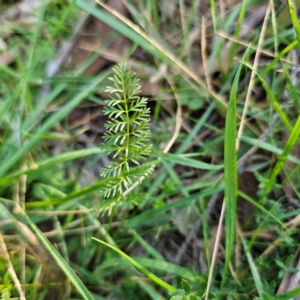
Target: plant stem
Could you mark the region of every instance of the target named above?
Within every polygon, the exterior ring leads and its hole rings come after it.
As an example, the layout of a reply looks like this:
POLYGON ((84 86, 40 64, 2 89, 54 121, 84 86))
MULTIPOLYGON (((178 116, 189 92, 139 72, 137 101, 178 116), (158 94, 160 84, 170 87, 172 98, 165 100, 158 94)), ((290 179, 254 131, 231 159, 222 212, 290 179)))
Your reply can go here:
MULTIPOLYGON (((129 119, 129 115, 127 99, 125 82, 124 81, 124 76, 122 79, 122 86, 124 103, 125 107, 126 119, 126 143, 125 160, 125 167, 127 171, 129 171, 128 162, 127 164, 128 159, 129 145, 130 125, 129 119)), ((124 171, 123 168, 122 171, 124 171)))

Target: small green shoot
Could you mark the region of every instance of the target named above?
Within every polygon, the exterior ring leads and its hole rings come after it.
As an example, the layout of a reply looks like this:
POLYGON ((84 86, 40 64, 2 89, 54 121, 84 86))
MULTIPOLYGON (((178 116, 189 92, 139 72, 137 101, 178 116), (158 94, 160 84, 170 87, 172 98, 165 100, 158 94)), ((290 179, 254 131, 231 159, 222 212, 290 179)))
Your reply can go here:
POLYGON ((113 87, 107 87, 106 92, 113 95, 110 100, 105 100, 106 107, 103 112, 110 118, 104 125, 107 131, 104 135, 105 142, 100 148, 105 154, 113 156, 112 164, 102 169, 101 177, 110 179, 100 191, 100 196, 111 200, 110 206, 112 206, 119 202, 124 198, 123 193, 132 186, 136 182, 140 181, 147 176, 153 171, 153 164, 140 164, 146 161, 152 150, 152 145, 150 142, 150 132, 149 128, 150 120, 150 110, 147 106, 147 99, 143 97, 139 97, 140 90, 139 79, 135 77, 135 73, 132 73, 126 64, 122 63, 113 68, 114 76, 107 78, 114 83, 113 87))

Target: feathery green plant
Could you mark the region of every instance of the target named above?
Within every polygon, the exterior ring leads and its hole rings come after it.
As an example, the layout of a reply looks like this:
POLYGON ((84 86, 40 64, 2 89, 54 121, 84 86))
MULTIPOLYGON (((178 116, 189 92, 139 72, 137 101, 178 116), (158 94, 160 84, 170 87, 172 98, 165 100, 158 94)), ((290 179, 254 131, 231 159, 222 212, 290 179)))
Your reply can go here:
POLYGON ((7 271, 4 276, 3 279, 4 286, 1 290, 1 300, 7 300, 11 299, 10 286, 12 285, 11 280, 11 278, 8 272, 9 271, 7 271))
POLYGON ((101 173, 102 177, 109 179, 106 185, 100 190, 100 194, 103 198, 110 199, 110 205, 115 205, 122 200, 124 191, 132 186, 136 181, 140 181, 144 176, 148 176, 153 171, 153 165, 148 163, 142 165, 141 162, 146 160, 152 150, 152 145, 150 142, 150 132, 149 128, 150 118, 150 110, 147 106, 147 98, 139 98, 138 93, 142 90, 138 82, 140 81, 125 63, 120 63, 113 68, 114 76, 107 78, 114 83, 114 86, 109 86, 104 90, 112 95, 110 100, 105 100, 106 107, 103 112, 109 119, 104 126, 107 130, 104 136, 105 143, 99 148, 108 155, 113 155, 113 160, 111 164, 103 169, 101 173))

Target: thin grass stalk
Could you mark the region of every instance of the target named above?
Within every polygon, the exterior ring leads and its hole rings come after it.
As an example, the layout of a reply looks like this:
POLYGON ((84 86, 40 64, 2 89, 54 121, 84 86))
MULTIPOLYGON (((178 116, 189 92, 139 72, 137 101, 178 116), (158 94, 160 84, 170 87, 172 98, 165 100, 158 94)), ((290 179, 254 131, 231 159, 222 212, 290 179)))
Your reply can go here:
POLYGON ((94 300, 94 297, 92 295, 83 283, 75 273, 69 265, 61 256, 40 230, 32 221, 31 219, 21 207, 20 206, 20 210, 22 214, 23 214, 29 225, 36 235, 49 254, 57 263, 61 269, 69 279, 75 288, 82 297, 83 299, 88 300, 94 300))

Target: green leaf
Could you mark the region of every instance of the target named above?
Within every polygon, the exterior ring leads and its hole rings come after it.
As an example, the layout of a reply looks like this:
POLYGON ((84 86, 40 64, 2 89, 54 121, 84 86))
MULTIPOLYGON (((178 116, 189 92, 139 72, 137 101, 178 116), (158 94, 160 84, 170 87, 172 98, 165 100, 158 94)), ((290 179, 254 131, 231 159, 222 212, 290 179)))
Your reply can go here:
POLYGON ((275 300, 289 300, 294 298, 295 297, 300 295, 300 287, 297 287, 293 289, 286 292, 286 293, 279 295, 278 295, 275 297, 272 298, 275 300))
POLYGON ((263 292, 262 295, 263 299, 266 300, 272 300, 275 298, 272 297, 271 299, 271 295, 270 297, 267 293, 263 292))
POLYGON ((186 293, 189 295, 191 291, 190 289, 190 285, 189 285, 188 281, 187 281, 184 279, 182 279, 182 286, 186 293))
POLYGON ((171 299, 169 300, 186 300, 186 297, 181 295, 179 295, 171 297, 171 299))

